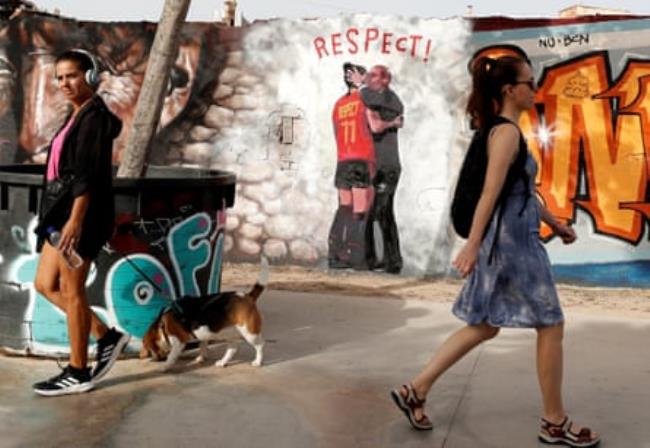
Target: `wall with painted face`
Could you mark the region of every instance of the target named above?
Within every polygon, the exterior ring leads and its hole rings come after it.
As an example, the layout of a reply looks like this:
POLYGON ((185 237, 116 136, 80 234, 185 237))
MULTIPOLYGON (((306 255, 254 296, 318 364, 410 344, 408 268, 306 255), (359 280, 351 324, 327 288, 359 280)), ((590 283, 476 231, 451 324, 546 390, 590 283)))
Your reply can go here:
MULTIPOLYGON (((5 103, 9 110, 4 116, 14 120, 16 127, 12 134, 0 128, 2 139, 11 139, 14 148, 3 150, 2 160, 43 162, 47 145, 69 111, 65 97, 57 87, 54 62, 57 55, 70 48, 82 48, 93 54, 98 62, 101 80, 97 92, 104 98, 110 109, 120 117, 125 125, 115 144, 114 161, 119 162, 133 118, 135 105, 143 80, 149 51, 155 31, 154 24, 120 24, 84 22, 45 16, 23 16, 4 24, 4 28, 0 34, 1 59, 12 69, 1 73, 6 80, 13 79, 17 81, 12 84, 13 101, 5 103)), ((207 25, 193 25, 184 30, 176 60, 170 72, 170 80, 161 116, 161 125, 163 129, 187 107, 198 63, 200 43, 207 25)))

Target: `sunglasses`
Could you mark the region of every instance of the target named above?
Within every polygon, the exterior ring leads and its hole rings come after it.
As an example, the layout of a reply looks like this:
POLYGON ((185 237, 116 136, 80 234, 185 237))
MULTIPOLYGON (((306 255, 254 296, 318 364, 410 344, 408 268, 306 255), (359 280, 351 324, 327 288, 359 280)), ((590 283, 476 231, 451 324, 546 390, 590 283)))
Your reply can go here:
POLYGON ((537 86, 534 80, 528 80, 524 81, 516 81, 512 84, 515 85, 522 84, 526 84, 531 90, 535 91, 537 86))

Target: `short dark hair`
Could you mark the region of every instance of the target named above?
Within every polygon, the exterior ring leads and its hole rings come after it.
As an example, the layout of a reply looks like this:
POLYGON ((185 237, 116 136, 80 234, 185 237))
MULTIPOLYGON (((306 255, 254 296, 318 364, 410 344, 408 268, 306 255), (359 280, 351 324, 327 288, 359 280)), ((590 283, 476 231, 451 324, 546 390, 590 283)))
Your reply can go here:
POLYGON ((363 75, 365 75, 367 71, 366 68, 360 65, 356 65, 349 62, 345 62, 343 65, 343 76, 344 82, 348 88, 349 89, 351 89, 355 86, 347 79, 347 74, 348 70, 352 70, 354 69, 363 75))
POLYGON ((86 54, 80 51, 74 50, 66 50, 58 55, 54 63, 57 64, 61 61, 71 61, 76 63, 81 71, 85 73, 85 72, 94 68, 94 64, 90 57, 86 54))

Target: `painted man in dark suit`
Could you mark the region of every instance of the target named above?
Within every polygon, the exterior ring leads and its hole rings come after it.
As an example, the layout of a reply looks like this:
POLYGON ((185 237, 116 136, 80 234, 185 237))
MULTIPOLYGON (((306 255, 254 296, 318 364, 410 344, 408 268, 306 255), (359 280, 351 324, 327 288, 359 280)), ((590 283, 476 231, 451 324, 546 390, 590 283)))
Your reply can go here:
POLYGON ((402 127, 404 108, 400 99, 390 87, 391 75, 387 67, 380 64, 372 67, 365 77, 355 72, 350 77, 353 82, 363 81, 365 85, 361 90, 361 97, 367 108, 368 120, 375 144, 376 166, 377 170, 373 182, 375 189, 375 197, 372 215, 382 234, 374 238, 380 237, 383 244, 383 259, 378 261, 377 266, 390 273, 400 273, 403 264, 399 244, 399 236, 394 214, 394 197, 401 171, 401 167, 398 147, 398 129, 402 127))

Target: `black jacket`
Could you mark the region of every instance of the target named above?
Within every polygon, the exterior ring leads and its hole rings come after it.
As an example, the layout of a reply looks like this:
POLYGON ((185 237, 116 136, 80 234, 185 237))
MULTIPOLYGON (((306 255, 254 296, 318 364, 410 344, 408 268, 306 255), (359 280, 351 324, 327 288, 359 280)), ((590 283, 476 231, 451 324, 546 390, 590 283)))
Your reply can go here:
MULTIPOLYGON (((38 249, 40 250, 47 228, 52 227, 60 230, 69 218, 75 198, 84 194, 89 193, 89 204, 84 220, 78 250, 82 256, 93 258, 112 234, 114 219, 114 202, 112 194, 112 155, 113 141, 121 131, 122 123, 108 108, 100 96, 95 95, 78 113, 66 136, 62 149, 59 162, 59 187, 55 195, 48 194, 54 185, 44 178, 44 192, 39 215, 39 223, 36 229, 39 239, 38 249)), ((50 146, 46 166, 49 162, 51 154, 50 146)))
MULTIPOLYGON (((400 171, 401 167, 398 149, 398 128, 390 127, 379 133, 372 133, 375 147, 377 171, 400 171)), ((377 112, 383 121, 389 121, 393 120, 404 113, 404 106, 396 93, 389 88, 385 88, 383 91, 379 92, 374 91, 366 87, 360 90, 363 103, 370 109, 377 112)))

